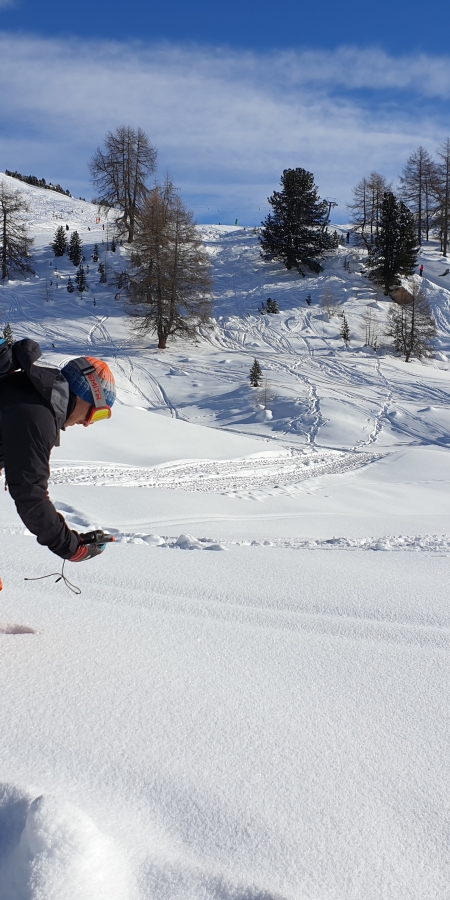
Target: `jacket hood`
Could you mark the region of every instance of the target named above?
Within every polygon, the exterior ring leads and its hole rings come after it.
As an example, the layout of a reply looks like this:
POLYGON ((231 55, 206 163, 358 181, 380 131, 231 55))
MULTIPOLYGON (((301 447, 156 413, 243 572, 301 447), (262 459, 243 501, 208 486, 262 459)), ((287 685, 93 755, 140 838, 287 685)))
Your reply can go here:
POLYGON ((58 431, 64 426, 66 420, 69 401, 69 384, 57 368, 38 366, 34 364, 42 355, 39 344, 31 339, 24 339, 14 343, 11 348, 5 344, 0 344, 0 376, 10 374, 18 369, 23 370, 38 393, 50 404, 55 415, 58 431))

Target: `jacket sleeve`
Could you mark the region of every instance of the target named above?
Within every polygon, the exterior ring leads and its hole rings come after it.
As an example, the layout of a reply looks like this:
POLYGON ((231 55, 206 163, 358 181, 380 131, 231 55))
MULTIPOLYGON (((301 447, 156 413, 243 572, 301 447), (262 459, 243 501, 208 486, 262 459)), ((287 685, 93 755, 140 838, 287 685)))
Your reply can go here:
POLYGON ((6 375, 13 370, 13 359, 12 350, 4 339, 0 339, 0 376, 6 375))
POLYGON ((54 553, 64 559, 70 559, 76 552, 79 542, 78 534, 69 529, 64 519, 56 510, 48 497, 49 457, 57 437, 57 427, 52 411, 44 405, 23 403, 16 406, 13 411, 4 413, 2 420, 3 452, 5 475, 11 495, 15 502, 18 513, 25 525, 37 538, 38 543, 47 547, 54 553))

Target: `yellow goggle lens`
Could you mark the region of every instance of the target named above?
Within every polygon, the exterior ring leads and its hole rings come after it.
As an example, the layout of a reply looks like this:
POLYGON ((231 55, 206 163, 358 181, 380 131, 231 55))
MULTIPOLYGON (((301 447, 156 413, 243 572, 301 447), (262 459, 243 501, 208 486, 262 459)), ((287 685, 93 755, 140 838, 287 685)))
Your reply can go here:
POLYGON ((89 417, 89 424, 103 420, 111 418, 111 409, 107 408, 101 408, 97 409, 93 409, 89 417))

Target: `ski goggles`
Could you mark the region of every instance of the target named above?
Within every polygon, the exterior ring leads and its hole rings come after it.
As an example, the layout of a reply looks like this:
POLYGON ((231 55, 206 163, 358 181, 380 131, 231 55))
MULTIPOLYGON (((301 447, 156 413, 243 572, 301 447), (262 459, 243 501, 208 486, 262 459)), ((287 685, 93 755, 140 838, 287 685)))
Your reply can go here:
POLYGON ((90 406, 87 415, 83 424, 86 427, 98 421, 109 419, 112 414, 111 408, 106 404, 106 400, 102 385, 98 377, 94 366, 84 357, 73 360, 87 380, 90 385, 94 404, 90 406))
POLYGON ((108 419, 112 416, 111 408, 107 406, 103 407, 99 407, 91 406, 89 410, 85 420, 83 424, 85 428, 94 423, 103 420, 108 419))

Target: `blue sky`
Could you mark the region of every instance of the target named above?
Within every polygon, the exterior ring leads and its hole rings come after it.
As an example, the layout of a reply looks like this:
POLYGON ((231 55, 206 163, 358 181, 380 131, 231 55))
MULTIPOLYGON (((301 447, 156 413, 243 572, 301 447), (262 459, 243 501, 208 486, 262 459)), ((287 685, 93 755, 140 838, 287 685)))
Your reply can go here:
POLYGON ((162 40, 231 46, 262 51, 285 48, 333 48, 348 44, 366 47, 375 44, 392 53, 417 52, 446 53, 448 49, 448 4, 438 0, 428 7, 413 0, 378 0, 374 3, 363 3, 359 0, 323 0, 319 3, 302 0, 224 0, 166 0, 154 3, 147 0, 79 0, 75 3, 62 3, 58 0, 0 0, 3 7, 4 28, 10 30, 22 29, 43 36, 77 35, 82 38, 92 35, 98 38, 119 40, 136 39, 152 42, 162 40))
POLYGON ((0 170, 13 169, 58 181, 78 196, 92 197, 86 164, 107 130, 123 123, 142 126, 158 149, 160 178, 168 171, 200 221, 258 223, 267 210, 267 196, 277 187, 283 168, 301 166, 315 173, 321 195, 338 200, 334 221, 345 221, 352 185, 375 168, 395 182, 409 154, 421 143, 432 153, 450 133, 450 52, 447 48, 447 13, 439 0, 426 16, 416 3, 348 3, 235 2, 148 3, 79 0, 76 5, 32 0, 0 0, 0 95, 3 101, 0 128, 0 170))

